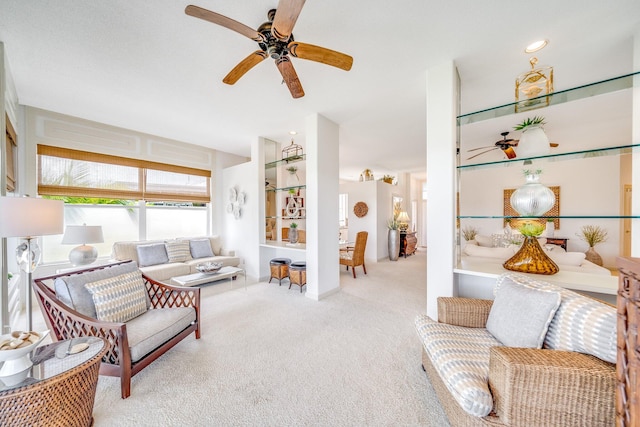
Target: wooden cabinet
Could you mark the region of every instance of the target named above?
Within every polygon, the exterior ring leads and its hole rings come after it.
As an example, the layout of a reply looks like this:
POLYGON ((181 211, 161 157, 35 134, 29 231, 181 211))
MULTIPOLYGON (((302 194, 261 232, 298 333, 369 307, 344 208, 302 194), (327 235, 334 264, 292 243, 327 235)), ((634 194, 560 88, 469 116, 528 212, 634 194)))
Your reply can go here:
POLYGON ((400 251, 399 255, 406 257, 415 253, 417 245, 417 241, 416 232, 400 232, 400 251))
POLYGON ((554 237, 547 237, 546 240, 547 244, 551 244, 560 246, 561 247, 566 251, 567 251, 567 243, 569 239, 568 238, 554 237))
POLYGON ((638 337, 638 321, 640 317, 640 258, 625 258, 619 257, 617 261, 619 272, 619 285, 617 305, 617 344, 618 348, 616 370, 616 426, 622 427, 640 426, 640 341, 638 337))

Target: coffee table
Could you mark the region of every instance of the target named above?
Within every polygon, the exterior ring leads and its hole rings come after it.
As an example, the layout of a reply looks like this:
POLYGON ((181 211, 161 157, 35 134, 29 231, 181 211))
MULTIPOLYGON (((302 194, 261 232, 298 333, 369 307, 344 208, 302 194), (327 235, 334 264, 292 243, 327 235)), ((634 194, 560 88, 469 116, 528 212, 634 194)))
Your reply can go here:
POLYGON ((217 273, 200 273, 200 272, 182 276, 172 277, 170 281, 173 285, 189 287, 205 284, 229 278, 233 279, 241 273, 244 277, 246 287, 246 277, 245 270, 241 268, 228 266, 226 267, 222 267, 217 273))

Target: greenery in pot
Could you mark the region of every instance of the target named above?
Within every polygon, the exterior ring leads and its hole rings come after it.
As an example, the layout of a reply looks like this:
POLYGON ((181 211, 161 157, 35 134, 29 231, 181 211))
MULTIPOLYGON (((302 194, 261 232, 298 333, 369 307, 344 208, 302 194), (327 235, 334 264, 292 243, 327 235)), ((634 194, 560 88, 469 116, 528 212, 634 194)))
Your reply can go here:
POLYGON ((293 221, 290 225, 290 228, 295 229, 298 227, 298 224, 294 222, 293 221))
POLYGON ((521 130, 523 131, 530 126, 534 126, 536 125, 540 126, 545 124, 546 123, 544 117, 540 116, 536 116, 532 118, 527 118, 522 122, 514 127, 514 130, 521 130))
POLYGON ((590 247, 594 247, 597 244, 603 242, 607 240, 608 235, 607 231, 598 226, 590 225, 586 225, 581 228, 580 233, 576 233, 577 236, 588 243, 590 247))
POLYGON ((536 237, 542 234, 545 228, 542 224, 535 222, 531 222, 533 223, 528 223, 524 224, 518 228, 519 231, 522 235, 530 237, 536 237))
POLYGON ((398 222, 396 217, 394 216, 393 218, 388 220, 387 225, 388 229, 391 230, 398 230, 399 228, 399 222, 398 222))
POLYGON ((474 240, 479 231, 478 229, 472 226, 467 226, 462 228, 462 233, 465 240, 468 241, 474 240))

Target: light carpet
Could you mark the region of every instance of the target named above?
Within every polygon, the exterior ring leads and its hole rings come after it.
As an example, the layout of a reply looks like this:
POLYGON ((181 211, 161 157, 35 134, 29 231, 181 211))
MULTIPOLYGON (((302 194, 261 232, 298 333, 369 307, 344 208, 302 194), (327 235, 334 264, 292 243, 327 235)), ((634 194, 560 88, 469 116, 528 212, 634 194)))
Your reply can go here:
POLYGON ((318 302, 304 297, 296 286, 260 283, 243 287, 243 278, 202 287, 202 335, 199 341, 191 335, 133 378, 131 398, 120 399, 120 379, 100 376, 94 411, 95 426, 447 426, 446 417, 421 367, 420 356, 421 347, 413 326, 413 318, 426 308, 426 255, 421 251, 414 256, 394 262, 384 261, 368 266, 368 276, 357 268, 357 280, 341 267, 341 291, 318 302))

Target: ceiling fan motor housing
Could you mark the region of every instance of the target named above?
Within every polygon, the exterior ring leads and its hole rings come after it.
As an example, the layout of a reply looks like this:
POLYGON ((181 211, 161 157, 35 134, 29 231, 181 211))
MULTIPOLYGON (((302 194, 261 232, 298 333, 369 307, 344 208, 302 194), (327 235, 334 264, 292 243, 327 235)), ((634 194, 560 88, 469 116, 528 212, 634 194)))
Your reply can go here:
POLYGON ((282 41, 273 36, 272 31, 272 22, 275 15, 276 9, 271 9, 268 13, 268 17, 269 21, 265 22, 258 27, 257 32, 261 34, 264 38, 264 42, 258 42, 261 49, 268 54, 271 58, 276 60, 288 54, 288 50, 287 45, 294 40, 293 34, 290 35, 288 39, 282 41))

